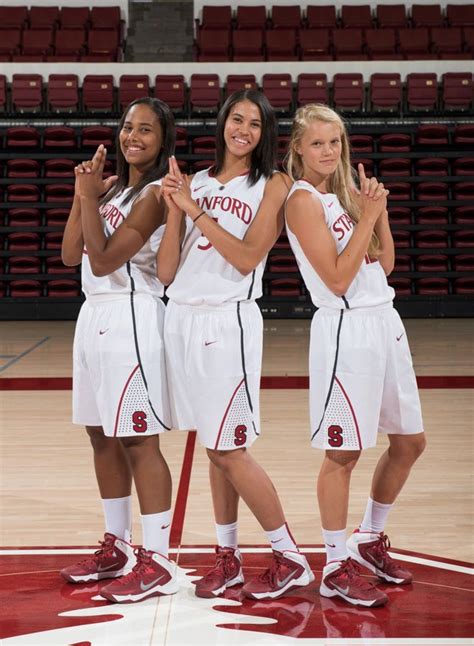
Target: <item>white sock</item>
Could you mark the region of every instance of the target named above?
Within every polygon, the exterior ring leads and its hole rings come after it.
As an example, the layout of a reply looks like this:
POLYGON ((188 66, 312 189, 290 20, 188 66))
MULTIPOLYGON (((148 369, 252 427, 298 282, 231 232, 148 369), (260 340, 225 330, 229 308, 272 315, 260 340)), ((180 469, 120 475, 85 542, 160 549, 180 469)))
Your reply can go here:
POLYGON ((238 522, 237 522, 221 525, 223 524, 215 524, 216 529, 217 541, 218 546, 223 547, 227 547, 235 549, 238 547, 238 541, 237 537, 238 531, 238 522))
POLYGON ((293 538, 289 530, 287 523, 286 523, 279 528, 275 530, 265 532, 266 535, 271 544, 272 549, 276 550, 280 552, 284 551, 284 550, 299 551, 293 538))
POLYGON ((143 534, 143 546, 146 551, 150 550, 161 554, 168 558, 169 550, 169 542, 171 522, 171 509, 163 512, 141 515, 142 528, 143 534))
POLYGON ((105 520, 106 532, 114 535, 130 543, 131 541, 132 519, 132 512, 131 495, 126 497, 106 499, 102 499, 103 508, 105 520))
POLYGON ((346 543, 346 529, 332 531, 322 528, 322 532, 326 549, 327 563, 334 561, 342 561, 348 558, 346 543))
POLYGON ((383 531, 390 511, 394 504, 383 504, 375 501, 369 497, 363 519, 359 529, 362 531, 369 531, 375 533, 379 533, 383 531))

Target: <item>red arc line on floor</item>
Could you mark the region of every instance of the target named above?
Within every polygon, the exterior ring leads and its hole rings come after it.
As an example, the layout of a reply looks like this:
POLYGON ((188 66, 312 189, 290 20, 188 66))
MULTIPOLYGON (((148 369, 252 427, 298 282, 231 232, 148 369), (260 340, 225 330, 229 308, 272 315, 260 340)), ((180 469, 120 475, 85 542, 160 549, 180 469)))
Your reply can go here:
POLYGON ((190 482, 196 439, 196 431, 189 431, 186 443, 179 482, 170 534, 170 547, 174 548, 179 547, 181 543, 190 482))
MULTIPOLYGON (((46 391, 47 390, 53 391, 68 390, 72 390, 72 379, 63 377, 55 378, 44 377, 32 378, 0 378, 0 390, 11 391, 36 390, 46 391)), ((470 389, 474 388, 474 376, 470 375, 447 375, 443 376, 417 376, 418 387, 422 389, 470 389)), ((309 389, 309 377, 305 376, 265 376, 261 378, 261 388, 265 390, 269 389, 309 389)))

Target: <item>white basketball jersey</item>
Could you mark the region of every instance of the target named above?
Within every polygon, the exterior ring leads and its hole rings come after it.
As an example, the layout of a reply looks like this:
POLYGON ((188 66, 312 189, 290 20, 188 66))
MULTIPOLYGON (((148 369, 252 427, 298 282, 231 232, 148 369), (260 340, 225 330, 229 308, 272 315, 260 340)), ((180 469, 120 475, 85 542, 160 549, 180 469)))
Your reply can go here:
MULTIPOLYGON (((155 296, 164 296, 164 286, 158 279, 156 275, 156 254, 165 229, 163 224, 154 232, 143 246, 128 263, 124 263, 120 268, 105 276, 94 276, 85 247, 83 251, 82 268, 82 289, 85 295, 127 294, 132 291, 151 294, 155 296)), ((127 188, 111 200, 101 206, 99 210, 102 217, 106 236, 110 237, 131 212, 134 201, 141 193, 128 203, 121 205, 131 188, 127 188)), ((147 185, 161 185, 161 178, 147 185)))
MULTIPOLYGON (((378 261, 372 261, 367 254, 360 268, 344 296, 340 297, 335 295, 326 285, 314 269, 304 253, 298 240, 286 222, 286 228, 289 241, 305 284, 311 295, 312 301, 316 307, 345 308, 369 307, 391 302, 394 296, 394 290, 388 285, 384 270, 378 261)), ((297 190, 305 190, 317 196, 323 207, 326 223, 334 239, 338 255, 342 253, 349 241, 354 231, 354 224, 344 210, 335 194, 321 193, 305 180, 298 180, 292 185, 287 200, 297 190)))
MULTIPOLYGON (((266 258, 262 260, 252 273, 244 276, 228 262, 209 242, 188 216, 186 220, 186 232, 181 251, 180 263, 174 280, 167 292, 168 297, 179 304, 199 305, 204 304, 214 306, 229 302, 254 300, 262 295, 262 279, 266 258)), ((237 238, 243 239, 259 208, 265 188, 266 178, 262 177, 251 187, 248 182, 248 174, 238 176, 222 185, 207 169, 194 174, 191 184, 192 197, 207 214, 212 217, 227 231, 237 238)))

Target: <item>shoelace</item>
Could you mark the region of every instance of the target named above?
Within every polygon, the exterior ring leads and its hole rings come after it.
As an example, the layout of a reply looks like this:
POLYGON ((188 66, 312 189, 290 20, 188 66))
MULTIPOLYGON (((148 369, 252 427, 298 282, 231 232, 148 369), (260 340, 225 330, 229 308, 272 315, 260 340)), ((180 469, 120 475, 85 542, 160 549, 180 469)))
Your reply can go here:
POLYGON ((137 548, 133 551, 136 557, 136 563, 132 570, 126 575, 116 580, 118 585, 124 585, 128 583, 132 580, 141 578, 145 573, 151 562, 151 555, 143 548, 137 548))
POLYGON ((376 556, 382 560, 392 560, 388 553, 388 549, 389 549, 391 545, 388 536, 382 532, 379 534, 379 538, 374 548, 376 556))
POLYGON ((99 540, 100 548, 95 551, 93 557, 88 557, 80 561, 79 565, 86 564, 90 562, 91 558, 97 561, 102 558, 107 558, 113 554, 114 541, 106 538, 104 541, 99 540))
POLYGON ((277 554, 273 553, 272 563, 268 569, 258 576, 258 580, 263 582, 268 583, 273 587, 275 587, 279 571, 283 564, 282 558, 277 554))
POLYGON ((358 586, 366 590, 370 590, 375 588, 374 584, 362 577, 360 573, 360 568, 359 564, 349 557, 341 565, 342 573, 346 575, 349 583, 353 583, 356 582, 358 586))
POLYGON ((230 550, 222 550, 217 552, 216 561, 216 566, 203 578, 209 579, 214 576, 219 574, 221 569, 223 571, 226 578, 228 578, 233 572, 233 566, 234 552, 230 550))

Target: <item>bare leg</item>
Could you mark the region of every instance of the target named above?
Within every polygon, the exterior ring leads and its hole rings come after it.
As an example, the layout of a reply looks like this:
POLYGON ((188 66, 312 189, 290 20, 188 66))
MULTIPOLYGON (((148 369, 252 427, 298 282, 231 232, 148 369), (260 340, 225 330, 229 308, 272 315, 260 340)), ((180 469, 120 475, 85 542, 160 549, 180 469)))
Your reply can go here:
MULTIPOLYGON (((219 451, 207 449, 209 458, 231 484, 235 491, 245 502, 265 531, 272 531, 282 526, 285 522, 283 511, 276 491, 269 477, 262 468, 245 449, 239 449, 228 451, 219 451)), ((220 501, 219 505, 232 511, 232 501, 226 505, 220 501)))
POLYGON ((397 497, 408 477, 412 467, 417 459, 422 453, 426 444, 425 433, 420 433, 413 435, 401 435, 389 434, 389 438, 390 446, 381 457, 376 467, 373 477, 371 495, 372 499, 383 504, 392 504, 397 497))
POLYGON ((345 451, 327 450, 319 474, 317 484, 317 491, 322 527, 327 530, 332 531, 344 529, 347 524, 350 479, 352 471, 360 456, 360 451, 345 451))
POLYGON ((218 468, 211 460, 209 463, 209 474, 213 504, 215 519, 217 524, 225 525, 233 523, 237 521, 238 515, 239 495, 231 482, 219 467, 218 468))
POLYGON ((102 427, 97 427, 87 426, 86 429, 90 439, 94 454, 94 465, 101 498, 106 499, 118 498, 130 496, 131 492, 132 475, 128 459, 118 438, 110 437, 105 436, 102 427))
POLYGON ((124 446, 129 458, 142 514, 152 514, 171 509, 171 492, 172 488, 171 475, 167 464, 160 450, 158 434, 137 438, 126 437, 120 440, 124 446))

